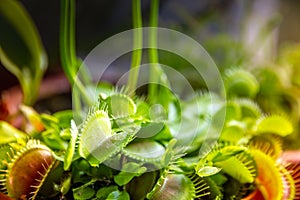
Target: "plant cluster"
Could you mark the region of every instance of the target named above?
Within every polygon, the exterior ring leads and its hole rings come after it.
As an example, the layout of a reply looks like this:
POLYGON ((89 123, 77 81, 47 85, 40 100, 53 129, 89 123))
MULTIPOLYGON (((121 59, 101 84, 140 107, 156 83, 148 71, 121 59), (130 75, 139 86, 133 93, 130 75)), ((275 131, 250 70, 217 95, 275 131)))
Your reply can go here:
POLYGON ((228 81, 227 92, 233 95, 233 98, 225 103, 215 102, 211 105, 209 96, 216 94, 202 93, 187 101, 179 100, 168 97, 170 106, 180 103, 180 111, 174 105, 172 115, 180 116, 179 111, 185 119, 180 131, 179 136, 175 135, 179 121, 175 117, 159 118, 162 114, 160 108, 152 109, 148 102, 138 97, 131 98, 122 91, 113 90, 99 95, 99 102, 90 109, 84 121, 77 125, 72 119, 72 111, 62 111, 52 115, 38 114, 29 107, 23 105, 22 110, 33 128, 29 135, 13 128, 5 122, 1 122, 1 149, 2 188, 10 197, 17 198, 25 197, 33 199, 60 196, 73 197, 77 199, 233 199, 241 199, 253 193, 257 196, 261 195, 266 199, 299 199, 299 164, 284 163, 279 159, 282 151, 281 138, 293 132, 293 127, 291 123, 286 117, 279 115, 265 115, 256 103, 248 98, 239 98, 236 94, 246 92, 248 97, 253 91, 253 83, 258 86, 254 79, 241 79, 242 82, 232 82, 231 78, 237 74, 254 78, 249 72, 239 69, 228 72, 224 81, 228 81), (209 126, 220 126, 217 122, 211 125, 211 115, 218 116, 222 110, 226 110, 226 115, 224 127, 217 142, 200 149, 205 140, 214 139, 203 137, 209 126), (196 121, 200 123, 195 136, 190 129, 196 121), (202 109, 194 112, 198 104, 202 109), (154 130, 156 135, 151 135, 154 130))
MULTIPOLYGON (((274 84, 280 82, 274 73, 254 73, 242 68, 233 68, 225 70, 223 74, 225 89, 224 93, 218 94, 202 90, 192 97, 183 98, 179 97, 171 91, 167 80, 160 77, 166 77, 159 65, 157 52, 155 48, 149 50, 149 57, 152 64, 150 78, 155 84, 149 84, 148 93, 144 95, 137 95, 133 92, 135 88, 142 54, 140 49, 133 52, 129 83, 122 89, 100 83, 98 87, 99 94, 96 102, 90 102, 85 82, 76 78, 76 73, 81 62, 75 55, 74 46, 74 0, 63 0, 62 5, 61 54, 63 67, 70 82, 78 88, 79 95, 75 97, 75 115, 70 109, 51 114, 37 113, 31 106, 21 105, 20 111, 27 121, 22 128, 17 129, 5 121, 0 121, 0 177, 0 199, 106 199, 110 200, 145 199, 161 200, 204 199, 300 199, 300 163, 288 163, 281 158, 283 138, 297 130, 297 117, 289 119, 288 115, 294 109, 286 109, 281 101, 283 96, 287 99, 297 99, 291 95, 287 98, 283 95, 282 88, 274 84), (81 113, 80 94, 90 107, 87 112, 81 113), (267 112, 276 108, 276 112, 267 112), (80 116, 85 116, 81 122, 80 116)), ((133 15, 135 28, 141 27, 140 0, 133 0, 133 15)), ((158 1, 153 0, 151 10, 151 26, 157 27, 158 1)), ((136 28, 134 44, 140 48, 142 33, 136 28)), ((1 60, 15 60, 9 57, 1 43, 1 60)), ((150 35, 150 42, 156 43, 156 33, 154 28, 150 35)), ((8 66, 16 67, 12 61, 8 66)))

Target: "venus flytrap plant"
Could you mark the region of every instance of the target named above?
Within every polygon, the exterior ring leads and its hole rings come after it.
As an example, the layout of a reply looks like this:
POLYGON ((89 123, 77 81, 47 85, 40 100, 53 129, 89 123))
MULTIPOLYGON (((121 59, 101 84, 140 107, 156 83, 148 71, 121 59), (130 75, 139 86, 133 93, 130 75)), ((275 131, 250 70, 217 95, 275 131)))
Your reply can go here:
POLYGON ((91 111, 87 118, 83 124, 80 132, 79 147, 79 152, 81 156, 87 159, 92 166, 96 166, 117 153, 133 139, 134 135, 124 132, 114 132, 107 113, 105 110, 94 110, 96 111, 91 111))
MULTIPOLYGON (((248 134, 250 134, 249 149, 250 155, 252 155, 254 159, 257 164, 258 171, 258 175, 255 179, 255 183, 262 194, 266 199, 282 199, 284 191, 290 190, 287 188, 283 187, 283 183, 281 183, 282 177, 284 176, 280 169, 282 169, 282 164, 275 160, 280 156, 281 150, 281 146, 280 137, 285 136, 293 132, 293 128, 291 123, 286 117, 274 115, 262 117, 256 116, 256 118, 250 127, 248 125, 248 134), (271 187, 267 182, 267 177, 271 174, 276 177, 272 178, 274 182, 271 187), (267 168, 270 168, 272 172, 266 172, 267 168), (280 127, 276 125, 280 124, 280 127)), ((245 131, 247 129, 241 129, 245 131)))
MULTIPOLYGON (((297 86, 293 85, 288 79, 292 79, 292 74, 288 74, 286 71, 281 71, 280 67, 275 65, 271 67, 260 68, 255 71, 255 75, 260 84, 260 90, 255 100, 261 107, 266 113, 283 113, 288 116, 292 122, 296 132, 299 128, 298 124, 299 118, 299 109, 298 111, 299 103, 299 92, 297 86)), ((295 137, 298 137, 298 134, 294 134, 285 140, 288 141, 295 140, 295 137)), ((296 146, 298 146, 297 142, 291 142, 296 146)), ((284 68, 286 64, 280 63, 284 68)), ((286 59, 287 63, 289 59, 287 57, 286 59)), ((282 59, 282 56, 278 57, 282 59)))

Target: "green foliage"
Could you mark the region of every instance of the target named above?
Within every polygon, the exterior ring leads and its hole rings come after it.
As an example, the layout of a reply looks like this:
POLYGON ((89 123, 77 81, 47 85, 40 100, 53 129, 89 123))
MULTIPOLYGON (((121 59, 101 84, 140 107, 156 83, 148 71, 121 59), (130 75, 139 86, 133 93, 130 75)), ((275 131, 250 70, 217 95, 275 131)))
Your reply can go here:
POLYGON ((292 133, 293 131, 293 126, 291 122, 286 118, 282 116, 278 116, 274 115, 272 116, 268 116, 263 118, 259 120, 258 121, 255 128, 255 132, 259 134, 268 133, 276 134, 282 136, 286 136, 292 133))
POLYGON ((122 186, 130 182, 134 177, 139 176, 144 173, 146 172, 147 168, 145 167, 143 167, 136 163, 130 162, 123 165, 122 170, 120 173, 115 176, 114 177, 114 181, 120 186, 122 186))
POLYGON ((105 200, 109 194, 113 192, 113 191, 117 191, 118 189, 118 187, 116 186, 107 186, 109 187, 104 187, 99 189, 96 194, 97 199, 101 200, 105 200))
POLYGON ((206 166, 202 167, 198 170, 196 172, 198 176, 202 177, 211 176, 216 174, 220 172, 222 168, 219 168, 211 166, 206 166))
POLYGON ((0 121, 0 136, 1 140, 0 141, 0 145, 7 144, 9 143, 16 142, 21 139, 22 140, 26 139, 28 136, 27 134, 17 129, 8 123, 4 121, 0 121))
POLYGON ((123 191, 119 192, 121 191, 114 191, 110 193, 106 199, 109 200, 129 200, 130 198, 127 192, 123 191))
POLYGON ((78 134, 78 130, 76 125, 74 121, 72 119, 71 123, 71 127, 70 131, 71 133, 71 137, 67 148, 66 151, 64 159, 64 170, 67 171, 70 167, 72 163, 72 161, 75 151, 75 147, 77 139, 78 134))
POLYGON ((74 199, 79 200, 84 200, 92 198, 94 196, 95 192, 92 188, 88 187, 84 187, 82 188, 78 188, 73 190, 74 198, 74 199))
POLYGON ((152 172, 147 172, 131 180, 126 186, 126 190, 129 194, 131 199, 137 199, 137 200, 141 199, 145 199, 147 195, 152 189, 156 183, 159 175, 159 172, 157 171, 150 171, 152 172), (138 190, 135 188, 139 188, 138 190))

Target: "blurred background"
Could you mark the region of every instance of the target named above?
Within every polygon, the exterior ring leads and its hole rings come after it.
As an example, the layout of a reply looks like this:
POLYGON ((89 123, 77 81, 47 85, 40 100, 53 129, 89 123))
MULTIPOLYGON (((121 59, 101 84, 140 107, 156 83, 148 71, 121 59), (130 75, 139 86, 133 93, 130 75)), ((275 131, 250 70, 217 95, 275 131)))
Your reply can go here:
MULTIPOLYGON (((281 48, 290 43, 300 42, 300 27, 299 23, 300 15, 300 1, 296 0, 234 0, 230 1, 226 0, 204 0, 200 1, 188 0, 161 0, 160 4, 159 19, 159 26, 174 29, 183 32, 198 41, 204 46, 216 62, 221 71, 229 66, 243 64, 245 59, 252 60, 253 66, 262 65, 266 62, 276 59, 281 48)), ((102 41, 111 36, 122 31, 132 28, 131 11, 131 0, 95 0, 79 1, 76 2, 76 31, 77 53, 82 59, 94 47, 102 41)), ((21 0, 24 6, 31 16, 37 27, 48 55, 49 65, 45 76, 61 72, 59 57, 59 35, 60 1, 56 0, 41 1, 33 0, 21 0)), ((0 68, 0 91, 5 90, 15 85, 19 85, 17 79, 1 65, 0 68)), ((143 25, 148 26, 150 0, 142 0, 143 18, 143 25)), ((166 64, 172 64, 165 55, 166 60, 162 59, 166 64)))

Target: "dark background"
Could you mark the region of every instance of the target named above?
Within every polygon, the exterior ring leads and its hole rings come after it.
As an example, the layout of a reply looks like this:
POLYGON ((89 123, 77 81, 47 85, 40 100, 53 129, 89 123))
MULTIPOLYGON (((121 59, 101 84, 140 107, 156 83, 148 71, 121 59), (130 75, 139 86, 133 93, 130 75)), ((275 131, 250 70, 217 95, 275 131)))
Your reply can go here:
MULTIPOLYGON (((249 12, 255 12, 254 7, 259 7, 262 12, 270 6, 275 6, 276 11, 283 17, 278 32, 278 40, 277 47, 286 42, 300 42, 300 1, 296 0, 283 0, 279 1, 269 0, 244 1, 234 0, 203 0, 199 1, 191 0, 161 0, 160 5, 160 13, 159 26, 175 29, 183 32, 187 34, 200 42, 200 43, 213 35, 220 34, 226 34, 239 41, 245 16, 249 15, 249 12)), ((76 38, 77 54, 83 58, 92 48, 105 39, 117 33, 132 28, 131 17, 131 0, 77 0, 76 5, 76 38)), ((61 72, 59 57, 58 45, 59 37, 60 0, 21 0, 24 6, 31 16, 37 27, 48 55, 49 63, 46 76, 61 72)), ((18 84, 17 79, 0 64, 0 92, 18 84)), ((143 18, 143 25, 147 27, 150 0, 142 0, 143 18)))

